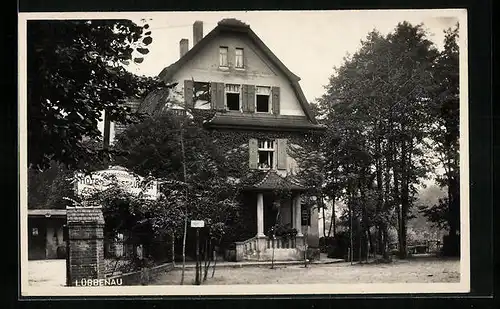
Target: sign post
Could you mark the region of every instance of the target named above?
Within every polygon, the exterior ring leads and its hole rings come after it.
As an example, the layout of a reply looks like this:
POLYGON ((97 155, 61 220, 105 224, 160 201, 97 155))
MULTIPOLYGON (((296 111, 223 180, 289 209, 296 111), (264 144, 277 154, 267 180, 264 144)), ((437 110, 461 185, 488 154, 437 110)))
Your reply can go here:
POLYGON ((191 227, 196 229, 196 267, 195 284, 200 286, 201 282, 200 264, 199 255, 199 232, 200 228, 204 227, 204 221, 202 220, 191 220, 191 227))

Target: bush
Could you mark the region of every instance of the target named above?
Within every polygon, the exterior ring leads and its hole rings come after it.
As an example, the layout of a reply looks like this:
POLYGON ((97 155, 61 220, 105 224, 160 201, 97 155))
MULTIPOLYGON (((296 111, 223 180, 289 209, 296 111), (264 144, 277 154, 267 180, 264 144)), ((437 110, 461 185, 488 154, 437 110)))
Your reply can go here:
POLYGON ((325 240, 325 244, 327 247, 326 253, 329 258, 335 258, 346 259, 348 255, 349 239, 349 232, 340 232, 335 235, 335 237, 331 238, 325 240))
POLYGON ((224 259, 227 261, 236 261, 236 249, 234 245, 230 246, 229 247, 229 248, 225 250, 224 255, 224 259))
POLYGON ((327 253, 328 249, 328 247, 334 244, 335 242, 335 238, 333 237, 320 237, 319 240, 319 247, 322 253, 327 253))
POLYGON ((307 248, 306 256, 308 260, 312 261, 321 259, 320 258, 320 249, 318 248, 307 248))
MULTIPOLYGON (((343 231, 337 233, 333 239, 329 239, 325 241, 327 245, 327 256, 330 258, 335 258, 344 259, 348 260, 349 256, 350 239, 350 235, 349 231, 343 231)), ((361 234, 361 240, 357 233, 353 233, 353 260, 355 261, 359 260, 360 246, 360 240, 361 242, 361 254, 362 258, 365 258, 368 249, 366 243, 366 238, 361 234)))
POLYGON ((62 245, 57 247, 57 258, 60 259, 65 259, 67 254, 66 249, 66 245, 62 245))

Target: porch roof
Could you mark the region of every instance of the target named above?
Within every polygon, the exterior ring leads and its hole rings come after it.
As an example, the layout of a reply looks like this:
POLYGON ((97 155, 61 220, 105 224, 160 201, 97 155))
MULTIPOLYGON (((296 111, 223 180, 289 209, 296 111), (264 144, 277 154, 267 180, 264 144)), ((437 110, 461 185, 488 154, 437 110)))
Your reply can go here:
POLYGON ((67 213, 65 209, 28 209, 28 216, 31 217, 56 217, 65 218, 67 213))
POLYGON ((309 131, 320 132, 326 130, 324 126, 312 123, 304 116, 275 115, 267 114, 244 114, 237 112, 216 112, 212 118, 205 123, 205 126, 209 128, 220 128, 243 129, 247 129, 252 130, 256 129, 263 130, 288 131, 309 131))
POLYGON ((261 180, 248 187, 247 190, 269 190, 280 189, 301 190, 305 190, 306 188, 300 184, 297 180, 292 177, 281 177, 276 171, 271 169, 264 176, 261 180))

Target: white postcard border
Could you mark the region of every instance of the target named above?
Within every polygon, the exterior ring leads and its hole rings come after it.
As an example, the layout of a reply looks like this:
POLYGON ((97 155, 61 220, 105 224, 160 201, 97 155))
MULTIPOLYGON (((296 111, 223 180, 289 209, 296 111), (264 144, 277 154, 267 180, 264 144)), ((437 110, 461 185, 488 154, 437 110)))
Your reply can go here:
POLYGON ((469 218, 469 171, 468 92, 467 9, 420 9, 418 10, 383 10, 396 12, 409 11, 417 11, 427 17, 456 17, 460 24, 460 154, 460 178, 461 209, 460 224, 461 238, 460 283, 405 283, 321 284, 259 285, 238 285, 162 286, 76 287, 31 287, 28 282, 27 205, 27 133, 26 36, 27 38, 26 25, 28 20, 46 19, 91 19, 140 18, 146 16, 153 18, 161 16, 163 12, 79 12, 63 13, 59 12, 41 13, 18 13, 19 77, 19 99, 18 103, 19 111, 18 119, 19 123, 19 146, 20 218, 20 268, 21 282, 20 296, 176 296, 199 295, 262 295, 281 294, 285 295, 296 294, 379 294, 389 293, 393 294, 408 293, 416 294, 421 293, 465 293, 470 291, 470 241, 469 218))

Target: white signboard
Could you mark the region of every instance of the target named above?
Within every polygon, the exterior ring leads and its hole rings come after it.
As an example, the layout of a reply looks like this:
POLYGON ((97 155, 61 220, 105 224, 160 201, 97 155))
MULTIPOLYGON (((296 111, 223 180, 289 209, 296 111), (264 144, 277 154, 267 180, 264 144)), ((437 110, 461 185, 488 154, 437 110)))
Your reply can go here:
POLYGON ((204 227, 204 221, 202 220, 191 220, 191 227, 196 228, 200 228, 204 227))
POLYGON ((87 197, 98 192, 108 189, 112 184, 116 184, 126 191, 134 195, 139 196, 145 199, 156 199, 158 196, 158 185, 157 181, 151 181, 148 183, 144 183, 144 178, 134 174, 122 167, 115 166, 108 169, 94 172, 89 175, 87 175, 80 173, 75 174, 75 191, 78 196, 87 197))

